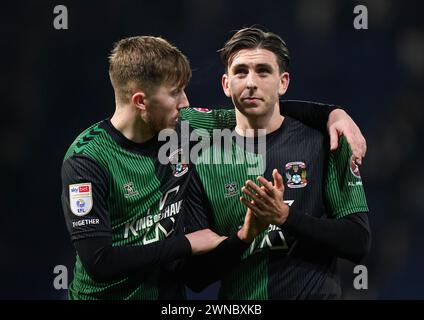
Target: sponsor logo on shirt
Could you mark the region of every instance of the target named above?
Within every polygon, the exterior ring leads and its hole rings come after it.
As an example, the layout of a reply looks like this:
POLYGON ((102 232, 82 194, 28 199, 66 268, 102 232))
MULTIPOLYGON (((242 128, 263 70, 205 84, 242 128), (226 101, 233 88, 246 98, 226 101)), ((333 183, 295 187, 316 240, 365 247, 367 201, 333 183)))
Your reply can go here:
POLYGON ((92 208, 93 203, 92 194, 92 187, 91 183, 83 183, 79 184, 75 184, 69 185, 69 195, 70 207, 73 214, 80 217, 84 216, 90 212, 92 208))
POLYGON ((162 235, 167 238, 174 230, 175 219, 181 209, 183 200, 178 200, 175 198, 179 192, 180 186, 176 186, 166 192, 159 202, 157 211, 153 208, 149 208, 146 214, 139 218, 134 219, 130 222, 126 223, 123 237, 126 239, 131 236, 137 237, 143 234, 143 244, 147 244, 158 241, 162 235), (147 236, 149 233, 149 230, 151 230, 149 239, 147 236), (150 211, 156 212, 154 214, 150 211), (155 228, 152 231, 151 228, 155 228))
POLYGON ((90 190, 90 186, 88 185, 82 185, 84 186, 79 186, 79 192, 83 193, 84 192, 89 192, 90 190))
POLYGON ((285 173, 287 180, 287 187, 292 188, 304 188, 307 184, 308 183, 307 178, 306 163, 300 161, 296 161, 294 162, 288 162, 285 166, 285 173))
POLYGON ((72 222, 73 228, 74 228, 87 225, 92 225, 99 224, 99 219, 94 219, 94 218, 92 219, 83 219, 76 221, 72 222))

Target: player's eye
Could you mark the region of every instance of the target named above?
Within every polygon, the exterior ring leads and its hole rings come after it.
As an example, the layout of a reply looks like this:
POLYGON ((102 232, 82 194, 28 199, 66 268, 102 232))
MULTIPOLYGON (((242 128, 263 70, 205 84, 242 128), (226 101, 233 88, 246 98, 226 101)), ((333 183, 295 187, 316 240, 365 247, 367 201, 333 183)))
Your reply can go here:
POLYGON ((257 72, 261 75, 266 75, 271 73, 271 70, 269 68, 265 67, 261 67, 259 68, 258 68, 257 72))
POLYGON ((246 68, 237 68, 234 70, 234 74, 238 76, 243 76, 247 75, 248 71, 246 68))
POLYGON ((174 89, 171 93, 172 96, 176 96, 182 93, 182 89, 180 88, 176 88, 178 89, 174 89))

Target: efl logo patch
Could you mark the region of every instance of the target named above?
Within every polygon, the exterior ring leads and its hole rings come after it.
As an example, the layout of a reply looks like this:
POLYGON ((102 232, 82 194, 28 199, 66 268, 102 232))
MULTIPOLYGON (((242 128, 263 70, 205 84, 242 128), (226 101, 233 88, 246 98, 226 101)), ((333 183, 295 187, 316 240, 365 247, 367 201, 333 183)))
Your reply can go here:
POLYGON ((206 113, 210 113, 213 111, 207 108, 192 108, 195 110, 199 112, 206 113))
POLYGON ((302 188, 306 186, 307 184, 307 177, 306 166, 304 162, 296 161, 294 162, 290 162, 285 165, 285 172, 287 180, 287 187, 292 188, 302 188))
POLYGON ((93 202, 92 197, 92 187, 91 183, 83 183, 79 184, 75 184, 69 185, 69 189, 70 205, 72 213, 77 216, 83 216, 87 214, 91 211, 93 202))

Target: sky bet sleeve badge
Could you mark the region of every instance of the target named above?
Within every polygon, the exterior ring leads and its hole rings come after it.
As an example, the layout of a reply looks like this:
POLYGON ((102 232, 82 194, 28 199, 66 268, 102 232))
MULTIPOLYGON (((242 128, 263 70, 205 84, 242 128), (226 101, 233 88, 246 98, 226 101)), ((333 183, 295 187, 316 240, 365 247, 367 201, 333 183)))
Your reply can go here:
POLYGON ((287 187, 292 188, 302 188, 306 186, 307 184, 307 177, 306 166, 304 162, 297 161, 295 162, 290 162, 285 165, 285 172, 287 180, 287 187))
POLYGON ((92 187, 91 183, 83 183, 79 184, 75 184, 69 185, 69 189, 70 205, 72 213, 77 216, 83 216, 87 214, 91 211, 93 202, 92 199, 92 187))

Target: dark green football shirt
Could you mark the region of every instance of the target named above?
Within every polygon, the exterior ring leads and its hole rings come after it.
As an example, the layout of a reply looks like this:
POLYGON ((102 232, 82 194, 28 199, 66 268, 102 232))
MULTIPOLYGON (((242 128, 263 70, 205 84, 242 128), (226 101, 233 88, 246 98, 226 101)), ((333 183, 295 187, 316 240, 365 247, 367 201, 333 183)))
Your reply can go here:
MULTIPOLYGON (((138 274, 119 277, 115 280, 102 282, 94 281, 86 271, 77 254, 74 275, 74 279, 69 288, 70 299, 180 299, 185 297, 183 286, 179 278, 167 266, 168 262, 189 256, 191 251, 186 239, 181 232, 173 232, 180 216, 185 192, 192 172, 188 154, 184 154, 184 145, 179 142, 175 148, 169 151, 169 160, 178 159, 175 163, 163 163, 157 155, 166 142, 158 141, 158 136, 142 144, 135 143, 127 139, 111 125, 110 120, 104 120, 83 131, 75 140, 66 153, 62 168, 62 202, 67 227, 73 241, 95 237, 111 237, 113 247, 139 246, 146 248, 145 267, 138 274)), ((181 119, 190 121, 189 135, 194 128, 205 129, 210 133, 213 128, 232 128, 235 124, 235 110, 211 110, 203 108, 186 108, 180 111, 181 119)), ((329 114, 335 107, 307 102, 294 101, 283 103, 282 113, 299 117, 320 128, 324 128, 329 114)), ((176 129, 179 135, 185 134, 180 122, 176 129)))
MULTIPOLYGON (((96 282, 89 276, 77 255, 74 274, 74 279, 69 288, 70 299, 141 299, 184 298, 184 291, 179 279, 166 273, 173 272, 161 269, 160 264, 190 255, 191 251, 184 238, 173 236, 174 227, 181 212, 184 192, 191 174, 188 159, 182 153, 181 143, 170 152, 169 160, 173 157, 180 157, 177 164, 163 164, 158 158, 159 150, 166 143, 158 141, 157 136, 145 143, 137 144, 127 139, 113 127, 108 119, 90 127, 79 135, 66 153, 62 169, 63 187, 62 201, 68 229, 73 240, 91 237, 112 237, 112 246, 157 246, 156 269, 131 277, 123 277, 114 281, 96 282), (165 246, 174 239, 175 252, 164 256, 161 242, 165 246), (171 239, 167 244, 162 241, 167 238, 171 239)), ((211 129, 223 126, 232 126, 234 122, 234 110, 221 110, 191 109, 187 108, 181 111, 181 118, 190 121, 190 129, 197 128, 211 129)), ((181 127, 179 123, 176 132, 180 135, 181 127)), ((149 261, 156 261, 151 256, 149 261)))
MULTIPOLYGON (((341 137, 339 150, 330 154, 328 143, 323 134, 291 118, 286 117, 281 127, 277 130, 267 135, 265 141, 251 140, 235 135, 228 146, 222 141, 203 152, 196 165, 196 173, 192 179, 191 185, 200 184, 199 188, 191 188, 203 193, 197 206, 192 206, 191 202, 194 197, 189 197, 186 215, 188 232, 208 227, 220 234, 227 235, 234 233, 242 226, 247 208, 238 200, 241 195, 241 188, 249 178, 254 182, 259 174, 272 181, 272 171, 276 167, 283 176, 285 189, 284 200, 290 207, 291 214, 299 213, 320 217, 325 216, 336 219, 358 212, 369 212, 358 168, 352 161, 350 149, 345 139, 341 137)), ((220 299, 338 298, 341 292, 336 269, 336 257, 299 241, 282 227, 271 225, 266 231, 257 237, 243 256, 240 264, 223 278, 219 294, 220 299)))

